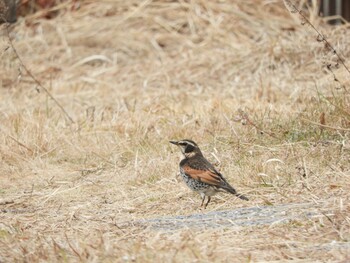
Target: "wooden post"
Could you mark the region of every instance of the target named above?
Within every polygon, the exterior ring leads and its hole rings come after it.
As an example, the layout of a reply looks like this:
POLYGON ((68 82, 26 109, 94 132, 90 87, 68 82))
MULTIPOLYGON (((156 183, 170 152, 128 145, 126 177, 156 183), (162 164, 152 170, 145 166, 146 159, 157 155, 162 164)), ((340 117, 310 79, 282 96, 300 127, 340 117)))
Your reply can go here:
MULTIPOLYGON (((350 0, 320 0, 320 14, 324 16, 324 17, 329 16, 341 16, 346 20, 350 22, 350 0)), ((329 22, 335 24, 342 22, 338 19, 329 22)))
POLYGON ((348 0, 343 0, 342 3, 342 15, 344 18, 345 19, 350 22, 350 1, 348 0))
POLYGON ((5 11, 4 19, 1 19, 0 17, 0 23, 4 22, 8 22, 12 23, 16 22, 17 18, 16 17, 16 0, 4 0, 5 8, 6 8, 5 11), (5 20, 6 21, 1 21, 1 20, 5 20))

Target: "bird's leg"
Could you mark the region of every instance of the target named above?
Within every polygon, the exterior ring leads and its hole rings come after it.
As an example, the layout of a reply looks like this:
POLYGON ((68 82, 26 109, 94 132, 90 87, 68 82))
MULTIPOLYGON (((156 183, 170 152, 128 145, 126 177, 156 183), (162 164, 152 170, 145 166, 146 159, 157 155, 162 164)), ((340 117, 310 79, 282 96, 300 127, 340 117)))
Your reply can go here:
POLYGON ((205 200, 205 196, 202 192, 201 194, 202 200, 200 208, 201 206, 202 208, 205 200))
POLYGON ((209 203, 211 199, 211 196, 208 196, 208 200, 204 207, 206 210, 206 208, 209 203))

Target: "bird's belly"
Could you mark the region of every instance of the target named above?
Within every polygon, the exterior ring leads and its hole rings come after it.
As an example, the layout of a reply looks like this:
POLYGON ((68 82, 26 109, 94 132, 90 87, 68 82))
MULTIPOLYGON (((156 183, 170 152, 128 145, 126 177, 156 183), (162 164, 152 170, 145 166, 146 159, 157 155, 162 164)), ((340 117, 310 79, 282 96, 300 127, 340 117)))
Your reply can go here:
POLYGON ((192 178, 181 171, 182 172, 180 172, 183 179, 187 186, 192 190, 200 193, 204 193, 206 195, 213 195, 216 193, 212 187, 206 183, 202 182, 199 181, 192 178))
POLYGON ((212 196, 219 192, 219 191, 216 187, 210 186, 208 188, 204 189, 201 191, 200 192, 204 193, 205 196, 212 196))
POLYGON ((181 175, 184 181, 189 188, 195 191, 203 190, 204 189, 208 188, 208 184, 199 181, 192 178, 184 173, 181 172, 181 175))

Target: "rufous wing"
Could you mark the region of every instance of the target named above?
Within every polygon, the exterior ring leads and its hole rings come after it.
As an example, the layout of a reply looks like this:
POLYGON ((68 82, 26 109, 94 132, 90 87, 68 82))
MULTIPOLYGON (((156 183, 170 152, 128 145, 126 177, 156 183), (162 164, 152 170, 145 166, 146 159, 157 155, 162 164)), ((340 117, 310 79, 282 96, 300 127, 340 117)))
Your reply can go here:
POLYGON ((212 170, 201 170, 192 168, 189 166, 184 166, 183 168, 185 173, 189 176, 194 179, 208 184, 211 185, 220 187, 222 185, 222 181, 221 176, 214 171, 212 170))

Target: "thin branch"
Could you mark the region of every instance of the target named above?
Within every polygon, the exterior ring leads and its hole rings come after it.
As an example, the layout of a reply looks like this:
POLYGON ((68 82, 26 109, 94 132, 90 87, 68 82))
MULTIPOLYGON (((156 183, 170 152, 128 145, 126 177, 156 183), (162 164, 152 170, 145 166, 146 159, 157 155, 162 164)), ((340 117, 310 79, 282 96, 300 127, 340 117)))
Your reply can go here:
POLYGON ((80 254, 73 246, 70 242, 66 232, 64 233, 68 244, 71 249, 74 253, 75 254, 79 257, 80 261, 82 261, 82 258, 80 254))
POLYGON ((30 148, 21 142, 19 141, 15 138, 9 134, 8 135, 5 131, 4 132, 2 128, 0 128, 0 132, 1 132, 17 143, 18 145, 26 149, 30 152, 33 153, 34 151, 30 148))
POLYGON ((11 39, 9 31, 9 24, 7 24, 6 27, 7 36, 11 47, 15 54, 21 65, 29 76, 33 79, 36 84, 50 97, 61 110, 64 113, 71 123, 74 123, 74 121, 70 115, 68 113, 58 101, 59 100, 55 99, 53 95, 49 92, 47 88, 44 87, 38 79, 36 79, 36 78, 26 66, 19 55, 11 39))
POLYGON ((343 131, 350 131, 350 129, 342 128, 334 127, 327 125, 319 123, 303 118, 301 118, 301 119, 310 123, 314 125, 315 125, 325 128, 334 130, 343 131))
POLYGON ((261 133, 263 134, 265 133, 271 137, 275 138, 280 140, 280 138, 274 134, 270 132, 266 131, 265 131, 262 129, 256 124, 251 120, 250 119, 247 113, 240 109, 239 110, 239 120, 241 121, 245 121, 243 122, 252 126, 261 133))

